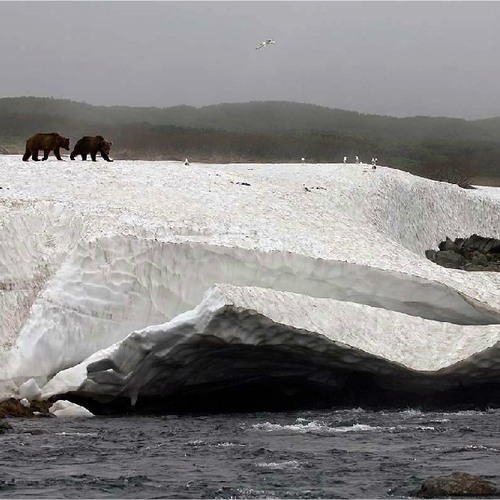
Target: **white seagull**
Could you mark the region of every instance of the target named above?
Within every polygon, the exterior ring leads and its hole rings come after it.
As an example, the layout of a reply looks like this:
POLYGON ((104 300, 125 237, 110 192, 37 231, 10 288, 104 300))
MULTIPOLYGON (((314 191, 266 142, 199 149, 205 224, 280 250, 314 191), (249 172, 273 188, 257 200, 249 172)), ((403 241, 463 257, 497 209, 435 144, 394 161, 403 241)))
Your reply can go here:
POLYGON ((267 46, 271 44, 275 44, 276 43, 275 40, 269 39, 260 43, 260 44, 257 48, 256 46, 256 50, 267 46))

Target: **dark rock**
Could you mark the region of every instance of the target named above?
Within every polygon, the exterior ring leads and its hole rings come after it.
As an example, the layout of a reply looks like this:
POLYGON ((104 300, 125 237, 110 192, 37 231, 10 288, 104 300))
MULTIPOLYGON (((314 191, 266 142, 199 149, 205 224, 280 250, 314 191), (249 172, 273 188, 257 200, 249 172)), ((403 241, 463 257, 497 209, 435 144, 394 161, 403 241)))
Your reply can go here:
POLYGON ((19 402, 21 401, 11 398, 0 403, 0 419, 4 417, 26 417, 51 416, 48 410, 52 403, 49 401, 31 401, 30 407, 25 407, 19 402), (37 411, 39 415, 33 414, 37 411))
POLYGON ((439 250, 442 251, 456 251, 457 249, 455 244, 452 240, 447 237, 446 236, 446 240, 442 242, 438 245, 439 250))
MULTIPOLYGON (((493 238, 484 237, 474 234, 472 236, 466 239, 462 240, 462 244, 458 245, 463 251, 469 250, 471 251, 478 250, 484 253, 490 253, 488 252, 496 253, 500 253, 500 240, 493 238)), ((455 244, 457 244, 457 240, 455 240, 455 244)))
POLYGON ((475 271, 484 271, 489 270, 484 267, 485 266, 480 265, 476 265, 471 263, 467 263, 464 267, 464 270, 472 272, 475 271))
POLYGON ((464 268, 464 270, 469 271, 474 271, 495 272, 500 272, 500 263, 491 262, 487 262, 489 263, 482 265, 478 265, 470 263, 466 264, 464 268))
POLYGON ((448 476, 426 479, 420 489, 416 492, 416 496, 422 498, 460 497, 481 497, 498 495, 500 492, 494 483, 477 476, 460 472, 455 472, 448 476))
POLYGON ((12 429, 12 427, 8 422, 0 421, 0 434, 2 434, 6 432, 7 431, 12 429))
POLYGON ((463 269, 467 261, 463 256, 450 250, 446 250, 444 251, 440 251, 436 253, 435 260, 436 264, 438 264, 444 267, 452 268, 463 269))
POLYGON ((468 238, 458 238, 453 241, 448 237, 438 245, 440 251, 430 250, 426 250, 425 254, 428 259, 435 263, 444 267, 460 269, 464 269, 468 271, 481 271, 498 272, 500 269, 500 240, 493 238, 485 237, 474 234, 468 238))
POLYGON ((433 262, 436 262, 436 255, 438 252, 434 250, 426 250, 425 253, 426 257, 433 262))
POLYGON ((472 264, 480 266, 482 265, 486 265, 488 262, 487 256, 479 251, 478 252, 477 250, 472 252, 470 257, 469 259, 472 264))

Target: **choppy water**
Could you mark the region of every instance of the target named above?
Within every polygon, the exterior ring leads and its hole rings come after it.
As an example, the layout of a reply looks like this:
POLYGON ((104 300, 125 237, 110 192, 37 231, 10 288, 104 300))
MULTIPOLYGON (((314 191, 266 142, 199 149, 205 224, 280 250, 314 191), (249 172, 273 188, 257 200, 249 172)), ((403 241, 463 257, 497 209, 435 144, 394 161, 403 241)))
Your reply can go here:
POLYGON ((376 498, 409 496, 427 477, 461 471, 480 475, 500 484, 500 409, 485 412, 425 413, 413 410, 394 412, 372 412, 361 410, 284 412, 202 416, 132 417, 81 419, 9 419, 15 430, 0 436, 0 497, 107 498, 376 498))

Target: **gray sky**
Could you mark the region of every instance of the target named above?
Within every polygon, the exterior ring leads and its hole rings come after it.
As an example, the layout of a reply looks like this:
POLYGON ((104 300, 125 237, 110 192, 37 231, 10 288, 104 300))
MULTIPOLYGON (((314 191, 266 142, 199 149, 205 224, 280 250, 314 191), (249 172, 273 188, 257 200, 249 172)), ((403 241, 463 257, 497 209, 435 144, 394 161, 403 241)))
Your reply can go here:
POLYGON ((439 115, 472 118, 500 116, 500 2, 360 2, 346 1, 214 2, 210 1, 158 2, 6 2, 0 1, 0 97, 28 95, 64 98, 102 105, 154 106, 164 107, 181 104, 199 106, 218 103, 275 100, 297 101, 362 112, 399 116, 420 115, 439 115), (255 51, 258 42, 273 37, 277 44, 255 51))

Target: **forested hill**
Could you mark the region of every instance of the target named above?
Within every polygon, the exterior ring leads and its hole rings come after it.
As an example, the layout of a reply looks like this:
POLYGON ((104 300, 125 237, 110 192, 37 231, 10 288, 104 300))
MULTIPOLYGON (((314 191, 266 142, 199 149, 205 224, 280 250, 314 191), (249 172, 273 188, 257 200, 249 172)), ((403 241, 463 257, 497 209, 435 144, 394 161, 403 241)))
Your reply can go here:
POLYGON ((27 137, 38 132, 57 131, 71 138, 73 143, 82 135, 108 135, 113 141, 115 155, 170 159, 186 156, 203 161, 295 161, 302 156, 314 161, 340 161, 344 155, 372 156, 377 156, 380 162, 410 170, 433 158, 468 157, 481 171, 481 176, 500 177, 500 169, 495 161, 500 155, 500 118, 473 121, 442 117, 416 117, 400 118, 365 114, 313 105, 278 101, 223 104, 202 107, 178 106, 167 108, 146 108, 117 106, 107 107, 50 98, 21 97, 0 99, 0 147, 9 150, 22 148, 27 137))
POLYGON ((348 134, 393 137, 404 139, 441 138, 488 140, 500 141, 500 117, 496 118, 471 121, 453 118, 420 116, 404 118, 365 114, 308 104, 279 101, 220 104, 197 108, 189 106, 178 106, 167 108, 111 106, 94 106, 84 103, 48 98, 22 97, 0 99, 0 115, 9 115, 21 118, 31 115, 62 118, 66 121, 81 121, 114 125, 141 123, 197 128, 206 128, 251 133, 303 133, 336 132, 348 134))

